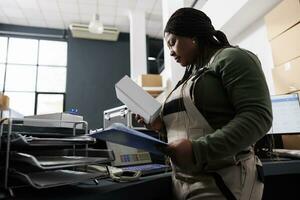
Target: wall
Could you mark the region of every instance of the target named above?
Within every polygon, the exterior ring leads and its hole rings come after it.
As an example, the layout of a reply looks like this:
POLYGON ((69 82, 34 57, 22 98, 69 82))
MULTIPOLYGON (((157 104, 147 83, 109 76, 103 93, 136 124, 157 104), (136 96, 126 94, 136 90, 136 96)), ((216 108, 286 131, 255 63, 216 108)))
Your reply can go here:
MULTIPOLYGON (((146 44, 147 48, 147 58, 150 57, 152 57, 157 58, 157 57, 161 50, 163 50, 163 40, 161 39, 153 38, 149 38, 151 37, 147 36, 146 44)), ((152 74, 159 74, 159 71, 161 68, 157 66, 157 60, 147 60, 147 73, 152 74)), ((160 63, 163 63, 163 54, 160 61, 160 63)))
POLYGON ((90 128, 97 128, 102 127, 103 119, 102 114, 104 110, 120 105, 122 105, 115 95, 114 84, 126 74, 130 75, 129 36, 128 34, 121 34, 117 42, 102 41, 79 39, 70 37, 68 40, 68 66, 67 79, 66 102, 66 110, 73 108, 78 108, 79 112, 89 124, 90 128))
POLYGON ((251 51, 257 55, 261 62, 262 66, 267 82, 269 89, 271 94, 274 94, 274 87, 272 75, 273 62, 272 58, 272 54, 270 44, 267 37, 267 32, 265 24, 263 18, 260 18, 251 25, 244 31, 230 41, 232 45, 238 45, 239 47, 247 49, 251 51))

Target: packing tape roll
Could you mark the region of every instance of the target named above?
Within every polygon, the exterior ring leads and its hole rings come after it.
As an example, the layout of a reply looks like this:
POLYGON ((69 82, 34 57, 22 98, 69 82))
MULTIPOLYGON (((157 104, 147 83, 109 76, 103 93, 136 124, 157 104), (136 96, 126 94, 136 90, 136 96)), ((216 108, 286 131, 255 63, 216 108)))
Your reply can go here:
POLYGON ((9 107, 9 97, 5 95, 0 95, 0 110, 7 110, 9 107))

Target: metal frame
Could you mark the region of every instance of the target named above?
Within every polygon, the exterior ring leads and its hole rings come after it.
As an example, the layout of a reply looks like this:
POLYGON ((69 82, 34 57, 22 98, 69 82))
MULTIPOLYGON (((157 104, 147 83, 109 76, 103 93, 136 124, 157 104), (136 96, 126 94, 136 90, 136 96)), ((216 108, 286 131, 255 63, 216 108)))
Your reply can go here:
MULTIPOLYGON (((12 188, 14 188, 14 186, 9 186, 8 182, 9 176, 8 178, 9 173, 10 161, 10 153, 11 139, 11 135, 13 130, 13 126, 15 122, 26 122, 24 121, 33 122, 55 122, 72 123, 73 125, 73 136, 76 136, 76 132, 78 125, 82 125, 86 136, 88 133, 88 123, 85 121, 64 121, 60 120, 40 119, 29 119, 13 118, 9 117, 1 120, 0 131, 0 152, 1 150, 1 139, 3 135, 4 129, 4 125, 6 122, 8 126, 7 135, 7 143, 5 152, 6 158, 5 157, 4 174, 4 184, 3 184, 5 191, 9 192, 10 196, 13 196, 13 193, 12 188)), ((85 147, 85 156, 88 156, 88 144, 86 144, 85 147)), ((74 143, 73 148, 73 155, 75 156, 76 145, 74 143)))

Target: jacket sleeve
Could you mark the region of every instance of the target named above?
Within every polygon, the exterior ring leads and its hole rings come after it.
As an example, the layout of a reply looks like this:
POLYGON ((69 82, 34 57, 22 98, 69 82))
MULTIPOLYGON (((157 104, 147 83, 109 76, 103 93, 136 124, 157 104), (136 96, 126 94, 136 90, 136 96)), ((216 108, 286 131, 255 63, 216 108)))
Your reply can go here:
POLYGON ((240 151, 253 144, 263 136, 265 135, 270 128, 272 123, 272 111, 269 93, 265 78, 261 68, 259 60, 251 53, 238 49, 228 50, 224 49, 222 53, 222 57, 217 60, 217 64, 215 69, 220 78, 228 96, 229 100, 233 106, 235 111, 235 115, 231 121, 221 128, 210 134, 192 141, 194 155, 197 165, 205 165, 211 161, 213 161, 236 155, 240 151))

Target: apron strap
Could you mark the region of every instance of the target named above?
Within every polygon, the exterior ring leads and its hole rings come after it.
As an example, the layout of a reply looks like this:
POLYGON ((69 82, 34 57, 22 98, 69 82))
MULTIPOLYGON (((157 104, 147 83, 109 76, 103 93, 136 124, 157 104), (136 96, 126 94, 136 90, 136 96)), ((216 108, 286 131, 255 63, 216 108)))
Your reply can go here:
POLYGON ((228 200, 236 200, 236 198, 231 191, 226 185, 222 177, 218 173, 214 172, 215 173, 210 173, 213 177, 215 181, 217 186, 222 193, 225 197, 228 200))

